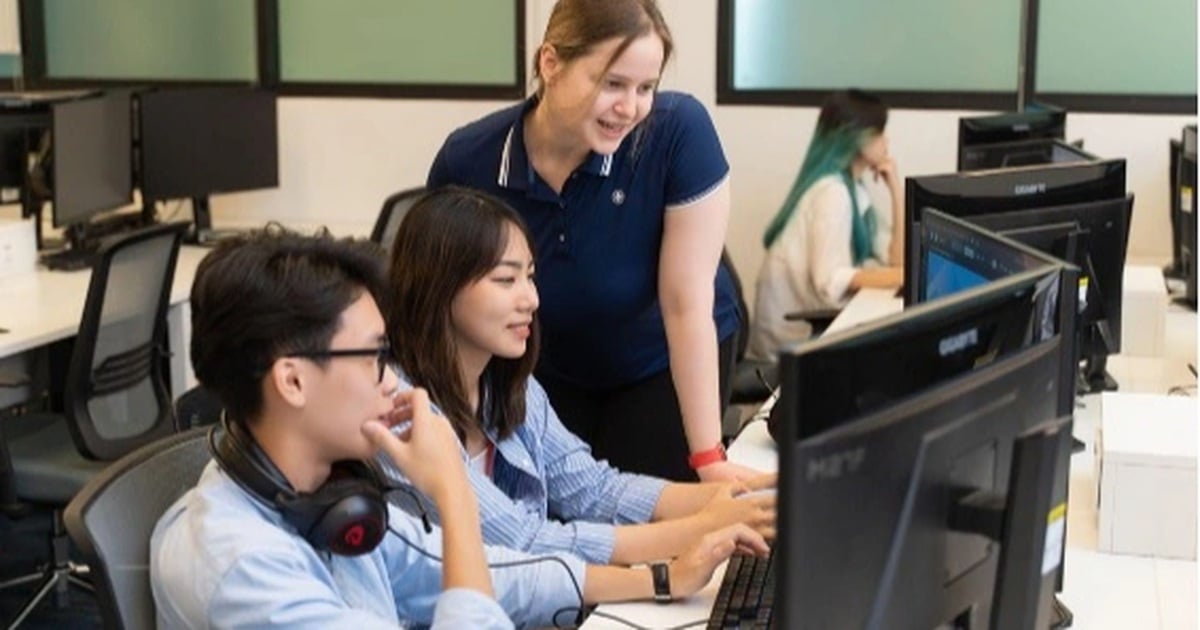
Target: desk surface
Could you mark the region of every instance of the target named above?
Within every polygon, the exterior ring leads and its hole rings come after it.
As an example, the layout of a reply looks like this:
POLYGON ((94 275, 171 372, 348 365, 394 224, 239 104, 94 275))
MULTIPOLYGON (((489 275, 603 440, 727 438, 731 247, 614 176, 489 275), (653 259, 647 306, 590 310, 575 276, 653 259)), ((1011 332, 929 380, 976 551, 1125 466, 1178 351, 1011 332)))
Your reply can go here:
MULTIPOLYGON (((1197 627, 1197 562, 1101 553, 1098 549, 1097 481, 1094 455, 1100 416, 1099 395, 1082 396, 1076 412, 1073 433, 1086 444, 1086 450, 1073 456, 1071 462, 1064 586, 1060 598, 1075 614, 1074 627, 1091 630, 1142 628, 1176 629, 1197 627)), ((691 598, 667 605, 632 603, 599 606, 598 611, 650 628, 667 628, 690 624, 703 625, 709 614, 725 569, 720 566, 707 586, 691 598)), ((1187 368, 1187 361, 1177 357, 1150 358, 1111 356, 1107 367, 1126 392, 1165 393, 1171 387, 1196 381, 1187 368)), ((766 429, 764 410, 760 410, 729 449, 730 460, 769 471, 777 468, 776 448, 766 429)), ((890 291, 865 290, 856 295, 829 328, 835 330, 900 311, 903 303, 890 291)), ((619 622, 593 615, 584 626, 589 630, 629 627, 619 622)), ((1190 314, 1192 330, 1196 325, 1195 313, 1190 314)))
MULTIPOLYGON (((66 271, 51 271, 41 268, 33 273, 4 277, 0 283, 0 327, 9 331, 0 334, 0 358, 12 355, 72 336, 77 333, 91 276, 90 270, 66 271)), ((170 305, 176 305, 187 301, 198 264, 209 250, 204 248, 186 246, 181 249, 170 297, 170 305)))

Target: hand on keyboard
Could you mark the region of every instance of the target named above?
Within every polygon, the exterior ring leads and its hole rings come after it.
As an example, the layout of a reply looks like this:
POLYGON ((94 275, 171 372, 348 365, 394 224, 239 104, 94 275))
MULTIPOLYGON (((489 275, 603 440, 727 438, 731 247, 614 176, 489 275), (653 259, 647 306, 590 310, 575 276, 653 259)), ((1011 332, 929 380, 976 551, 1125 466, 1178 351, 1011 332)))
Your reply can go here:
POLYGON ((762 535, 743 524, 735 524, 709 533, 702 537, 699 543, 673 560, 670 564, 671 594, 673 598, 681 598, 689 596, 700 590, 709 582, 716 567, 733 555, 735 551, 763 557, 769 554, 770 549, 762 535))
POLYGON ((706 523, 704 530, 710 531, 732 524, 739 523, 747 525, 767 540, 773 540, 775 535, 776 509, 776 502, 774 494, 775 474, 771 473, 757 476, 746 482, 723 486, 696 516, 706 523))

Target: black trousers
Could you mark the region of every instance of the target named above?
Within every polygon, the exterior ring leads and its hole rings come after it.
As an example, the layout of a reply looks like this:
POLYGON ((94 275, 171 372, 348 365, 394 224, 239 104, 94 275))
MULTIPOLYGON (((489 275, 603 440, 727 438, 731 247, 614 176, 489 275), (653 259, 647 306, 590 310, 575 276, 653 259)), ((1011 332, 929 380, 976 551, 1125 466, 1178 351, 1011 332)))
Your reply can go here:
MULTIPOLYGON (((622 471, 652 475, 676 481, 698 481, 697 474, 686 464, 689 451, 683 427, 681 413, 670 371, 668 369, 632 384, 605 390, 585 389, 542 374, 537 377, 547 392, 551 403, 565 426, 590 445, 596 459, 605 459, 622 471)), ((737 337, 735 333, 719 344, 719 411, 724 412, 729 400, 737 337)))

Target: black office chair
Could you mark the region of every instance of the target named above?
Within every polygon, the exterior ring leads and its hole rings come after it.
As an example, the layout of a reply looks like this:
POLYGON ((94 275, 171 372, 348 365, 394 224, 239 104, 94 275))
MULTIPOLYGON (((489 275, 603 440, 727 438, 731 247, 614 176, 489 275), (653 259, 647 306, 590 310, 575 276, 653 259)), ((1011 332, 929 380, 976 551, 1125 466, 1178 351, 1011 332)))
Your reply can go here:
POLYGON ((727 250, 723 250, 719 264, 725 267, 731 279, 737 299, 740 319, 734 369, 730 377, 730 405, 722 411, 722 436, 727 442, 736 436, 741 429, 742 419, 740 405, 757 405, 765 401, 771 394, 778 381, 778 367, 770 362, 747 358, 746 353, 749 340, 750 326, 750 318, 741 280, 728 254, 727 250))
POLYGON ((149 542, 152 531, 164 511, 196 483, 210 457, 207 445, 208 427, 200 427, 150 443, 121 458, 87 483, 67 506, 64 515, 67 530, 91 569, 91 576, 105 629, 152 630, 156 627, 156 613, 149 578, 149 542))
POLYGON ((840 313, 840 309, 816 309, 808 311, 798 311, 785 314, 784 318, 788 321, 805 321, 809 323, 811 330, 811 334, 810 339, 815 338, 824 332, 832 323, 840 313))
POLYGON ((426 192, 426 188, 418 187, 401 191, 391 195, 385 201, 372 231, 370 239, 381 246, 389 252, 400 224, 407 212, 426 192))
POLYGON ((212 425, 219 422, 223 407, 216 394, 202 385, 197 385, 186 392, 175 401, 175 413, 179 430, 185 430, 196 427, 212 425))
POLYGON ((76 493, 112 461, 145 444, 173 433, 176 428, 165 371, 166 341, 166 312, 180 244, 187 224, 168 224, 110 238, 102 245, 92 274, 78 333, 66 373, 63 414, 28 414, 3 421, 4 444, 11 467, 12 494, 17 502, 8 514, 17 517, 26 505, 52 507, 51 562, 40 572, 0 583, 0 588, 41 580, 32 598, 19 610, 10 627, 18 626, 43 598, 54 589, 60 603, 66 598, 69 584, 92 590, 86 579, 87 568, 70 562, 61 511, 76 493))

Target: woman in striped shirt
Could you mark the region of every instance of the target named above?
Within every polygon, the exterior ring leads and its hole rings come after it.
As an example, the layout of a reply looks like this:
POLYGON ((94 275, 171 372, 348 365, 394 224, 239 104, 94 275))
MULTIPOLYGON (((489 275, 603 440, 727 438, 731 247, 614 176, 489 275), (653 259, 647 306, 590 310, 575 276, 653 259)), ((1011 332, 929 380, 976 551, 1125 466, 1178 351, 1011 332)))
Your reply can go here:
POLYGON ((733 523, 744 523, 771 539, 774 533, 774 493, 745 492, 774 487, 775 475, 764 475, 741 484, 675 483, 647 476, 624 473, 592 457, 589 447, 561 424, 540 385, 530 376, 538 355, 537 295, 529 236, 521 217, 507 204, 487 194, 458 187, 445 187, 429 194, 409 211, 396 236, 390 268, 390 302, 386 307, 390 342, 405 378, 424 388, 461 437, 473 489, 478 495, 485 542, 534 552, 569 551, 593 563, 630 564, 677 556, 707 533, 733 523))

